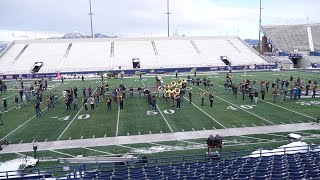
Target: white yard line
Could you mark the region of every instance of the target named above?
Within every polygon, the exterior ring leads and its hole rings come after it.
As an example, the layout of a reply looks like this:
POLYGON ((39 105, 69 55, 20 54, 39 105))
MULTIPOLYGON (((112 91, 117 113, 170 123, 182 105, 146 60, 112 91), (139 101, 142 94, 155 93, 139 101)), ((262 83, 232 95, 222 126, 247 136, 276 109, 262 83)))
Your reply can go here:
POLYGON ((120 108, 118 104, 118 108, 117 119, 116 131, 116 135, 117 137, 119 132, 119 128, 120 114, 120 108))
MULTIPOLYGON (((210 118, 215 122, 225 129, 227 128, 223 125, 217 120, 210 115, 204 111, 199 107, 192 102, 191 104, 194 106, 206 115, 210 118)), ((184 99, 188 100, 185 96, 184 99)))
POLYGON ((286 110, 294 113, 297 114, 307 117, 311 119, 315 120, 317 119, 312 117, 298 112, 287 108, 281 106, 273 103, 271 103, 267 101, 259 99, 260 100, 263 102, 270 104, 275 106, 286 110))
MULTIPOLYGON (((274 123, 266 119, 251 112, 232 103, 216 95, 214 96, 221 100, 230 104, 248 113, 256 117, 258 117, 258 118, 263 120, 273 125, 275 125, 274 123)), ((203 89, 193 85, 195 87, 199 89, 208 93, 209 93, 209 92, 203 89)))
POLYGON ((171 132, 174 132, 171 127, 167 120, 160 109, 158 105, 156 105, 156 106, 159 111, 161 115, 165 121, 171 132))
POLYGON ((19 126, 8 134, 1 139, 0 141, 2 141, 13 133, 19 129, 27 123, 36 117, 36 115, 35 115, 28 120, 19 126))
MULTIPOLYGON (((276 104, 274 103, 269 102, 261 99, 258 99, 261 101, 272 105, 286 110, 300 115, 307 117, 311 119, 316 120, 316 118, 306 115, 302 113, 300 113, 298 112, 284 107, 276 104)), ((240 78, 234 77, 236 78, 240 80, 240 78)), ((217 86, 224 87, 220 85, 219 85, 217 86)), ((224 79, 218 78, 222 80, 224 79)))
POLYGON ((85 147, 83 147, 83 149, 87 149, 88 150, 97 152, 109 155, 115 155, 113 153, 109 153, 107 152, 94 149, 85 147))
MULTIPOLYGON (((69 127, 76 118, 77 116, 78 118, 79 113, 82 111, 83 107, 84 106, 82 106, 79 111, 78 111, 74 117, 67 126, 57 139, 57 141, 60 140, 60 139, 69 127)), ((97 90, 96 88, 95 91, 91 94, 94 94, 97 90)), ((76 86, 80 86, 83 82, 78 85, 76 86)))
MULTIPOLYGON (((36 117, 36 115, 35 115, 28 120, 19 126, 8 134, 1 139, 0 141, 4 140, 6 138, 19 129, 27 123, 36 117)), ((47 110, 47 107, 42 110, 41 111, 42 113, 45 112, 46 108, 47 110)), ((60 100, 63 96, 62 96, 58 99, 60 100)), ((78 86, 82 84, 81 82, 79 85, 76 86, 78 86)))
POLYGON ((52 152, 64 155, 71 157, 76 157, 76 156, 69 154, 61 152, 54 150, 49 150, 52 152))

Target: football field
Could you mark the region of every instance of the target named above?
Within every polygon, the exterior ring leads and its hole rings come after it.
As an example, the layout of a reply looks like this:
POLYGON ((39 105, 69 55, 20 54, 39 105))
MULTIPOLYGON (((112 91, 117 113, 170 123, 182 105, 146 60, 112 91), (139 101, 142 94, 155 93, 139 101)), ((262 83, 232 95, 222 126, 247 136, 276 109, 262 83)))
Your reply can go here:
MULTIPOLYGON (((244 127, 249 127, 310 122, 314 121, 320 117, 320 101, 318 97, 314 98, 302 96, 302 99, 291 100, 287 97, 286 101, 280 103, 280 96, 277 97, 277 102, 273 103, 271 92, 267 93, 264 102, 260 98, 256 105, 247 95, 243 101, 240 90, 235 98, 230 91, 225 91, 224 86, 226 73, 213 73, 209 74, 200 74, 196 76, 201 79, 205 77, 211 80, 213 86, 207 87, 188 84, 188 89, 179 110, 171 106, 172 102, 158 96, 157 90, 152 92, 156 94, 157 110, 151 110, 146 98, 135 93, 132 98, 128 92, 124 102, 124 109, 120 110, 114 101, 112 105, 112 111, 108 112, 104 101, 100 102, 94 111, 85 111, 81 105, 82 93, 81 89, 91 87, 95 90, 100 83, 100 79, 87 79, 83 82, 79 80, 67 80, 63 83, 59 81, 50 81, 48 90, 43 93, 44 100, 48 94, 56 92, 60 98, 60 102, 53 109, 47 110, 45 100, 41 105, 42 117, 35 116, 34 101, 27 105, 20 104, 21 109, 17 109, 14 103, 14 96, 19 92, 14 87, 14 82, 7 82, 8 90, 5 94, 0 94, 0 98, 7 98, 10 110, 2 115, 4 125, 0 125, 0 139, 9 141, 14 144, 23 143, 68 140, 137 135, 195 131, 244 127), (79 111, 66 110, 62 96, 62 90, 78 86, 78 105, 79 111), (209 106, 209 92, 214 94, 213 108, 209 106), (193 92, 193 102, 189 104, 188 97, 188 90, 193 92), (204 106, 201 106, 200 92, 205 92, 204 106)), ((288 80, 292 74, 295 82, 297 77, 304 78, 306 83, 309 79, 319 81, 319 74, 293 71, 282 71, 278 72, 256 72, 238 73, 233 73, 233 82, 237 84, 246 79, 258 81, 253 88, 260 89, 260 80, 274 82, 278 78, 288 80)), ((135 90, 139 87, 154 87, 156 82, 155 76, 144 76, 141 80, 135 76, 119 79, 104 79, 105 83, 109 83, 110 92, 122 83, 128 89, 132 86, 135 90)), ((173 76, 160 75, 165 84, 178 80, 173 76)), ((186 78, 188 74, 179 75, 178 79, 186 78)), ((3 112, 3 106, 0 111, 3 112)))

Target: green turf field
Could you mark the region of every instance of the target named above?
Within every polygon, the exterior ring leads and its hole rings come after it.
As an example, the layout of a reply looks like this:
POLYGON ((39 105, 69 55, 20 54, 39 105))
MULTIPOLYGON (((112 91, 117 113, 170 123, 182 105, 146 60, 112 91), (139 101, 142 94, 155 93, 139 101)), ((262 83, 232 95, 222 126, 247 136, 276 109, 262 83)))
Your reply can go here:
MULTIPOLYGON (((162 98, 157 98, 157 111, 150 113, 151 109, 144 97, 140 97, 136 94, 132 97, 127 97, 124 101, 124 109, 120 111, 114 102, 110 113, 106 111, 106 105, 101 102, 95 111, 90 111, 85 112, 81 107, 82 88, 90 86, 94 88, 100 83, 100 79, 85 80, 83 83, 79 80, 67 80, 63 84, 59 81, 50 81, 48 85, 52 87, 43 96, 56 90, 61 97, 63 89, 78 86, 78 102, 79 112, 66 111, 62 101, 55 108, 47 111, 45 101, 41 106, 43 112, 42 117, 36 117, 33 105, 33 103, 26 106, 21 105, 21 109, 16 109, 13 100, 17 92, 13 87, 15 82, 6 82, 9 89, 6 94, 0 94, 0 98, 6 97, 9 102, 9 111, 2 116, 4 125, 0 126, 0 140, 6 139, 12 143, 25 143, 35 141, 41 142, 74 139, 97 138, 101 137, 124 136, 143 134, 157 134, 164 133, 228 128, 262 126, 276 124, 289 124, 313 121, 320 116, 319 105, 320 101, 319 98, 304 98, 297 100, 288 100, 280 104, 279 98, 277 103, 273 103, 271 94, 267 92, 265 101, 259 101, 258 104, 251 103, 247 96, 243 101, 240 91, 237 98, 233 97, 231 93, 224 91, 223 85, 225 81, 225 73, 215 74, 197 75, 201 78, 206 77, 210 78, 214 85, 208 88, 204 88, 202 84, 198 87, 191 84, 187 84, 193 93, 193 104, 189 104, 186 95, 180 109, 177 110, 162 98), (209 107, 209 101, 207 95, 211 92, 215 94, 213 107, 209 107), (206 92, 205 106, 200 106, 201 102, 199 93, 203 91, 206 92), (83 119, 78 118, 87 117, 87 113, 91 118, 83 119)), ((236 84, 245 79, 255 79, 257 83, 254 88, 259 88, 259 81, 263 80, 272 82, 279 78, 289 79, 292 74, 294 78, 303 77, 306 81, 310 79, 319 81, 319 74, 300 72, 285 72, 247 72, 245 77, 243 73, 233 73, 233 80, 236 84)), ((142 86, 155 86, 155 76, 145 76, 141 82, 137 77, 130 77, 122 79, 106 79, 105 82, 108 83, 111 90, 122 83, 129 89, 131 86, 135 88, 142 86)), ((167 84, 176 79, 172 76, 163 76, 162 78, 167 84)), ((178 78, 186 78, 187 74, 185 75, 178 78)))

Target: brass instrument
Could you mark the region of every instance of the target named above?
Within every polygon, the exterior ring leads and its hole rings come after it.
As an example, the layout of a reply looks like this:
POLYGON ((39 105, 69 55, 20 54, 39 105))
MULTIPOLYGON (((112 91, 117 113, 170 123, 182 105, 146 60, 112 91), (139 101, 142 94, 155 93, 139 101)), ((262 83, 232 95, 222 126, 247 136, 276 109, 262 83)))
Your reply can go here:
POLYGON ((182 82, 185 83, 188 81, 184 78, 183 80, 182 78, 182 82))
POLYGON ((174 90, 175 94, 179 94, 180 92, 180 88, 175 88, 175 92, 174 90))
POLYGON ((183 80, 178 80, 177 85, 180 85, 181 86, 183 82, 181 81, 183 80))
POLYGON ((173 80, 170 84, 172 85, 170 86, 176 86, 177 83, 174 81, 173 80))
POLYGON ((164 97, 169 98, 170 96, 170 92, 165 92, 164 97))

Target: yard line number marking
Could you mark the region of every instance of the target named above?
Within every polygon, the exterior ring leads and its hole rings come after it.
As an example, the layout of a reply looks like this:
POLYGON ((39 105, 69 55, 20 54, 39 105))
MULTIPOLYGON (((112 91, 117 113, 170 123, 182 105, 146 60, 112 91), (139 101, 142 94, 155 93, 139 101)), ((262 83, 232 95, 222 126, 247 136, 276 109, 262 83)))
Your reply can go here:
MULTIPOLYGON (((71 115, 67 115, 69 116, 59 117, 51 117, 52 119, 56 119, 64 121, 68 121, 70 119, 71 115)), ((91 116, 88 114, 81 114, 83 115, 79 115, 77 118, 81 120, 85 120, 90 118, 91 116)))
MULTIPOLYGON (((159 111, 153 110, 149 110, 151 111, 147 111, 147 115, 151 115, 151 116, 160 114, 157 112, 159 111)), ((162 113, 169 114, 173 114, 177 111, 171 109, 167 109, 162 111, 164 112, 162 113)))

